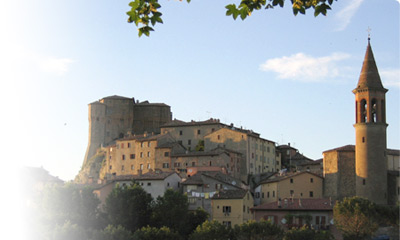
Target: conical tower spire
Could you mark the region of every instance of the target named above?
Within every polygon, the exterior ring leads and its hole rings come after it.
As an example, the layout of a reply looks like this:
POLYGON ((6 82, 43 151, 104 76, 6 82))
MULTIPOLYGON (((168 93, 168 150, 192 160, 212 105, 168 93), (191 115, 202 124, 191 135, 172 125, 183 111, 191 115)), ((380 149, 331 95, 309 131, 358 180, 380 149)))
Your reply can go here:
POLYGON ((378 71, 370 43, 370 38, 368 38, 368 44, 362 68, 356 90, 368 88, 369 89, 384 89, 378 71))

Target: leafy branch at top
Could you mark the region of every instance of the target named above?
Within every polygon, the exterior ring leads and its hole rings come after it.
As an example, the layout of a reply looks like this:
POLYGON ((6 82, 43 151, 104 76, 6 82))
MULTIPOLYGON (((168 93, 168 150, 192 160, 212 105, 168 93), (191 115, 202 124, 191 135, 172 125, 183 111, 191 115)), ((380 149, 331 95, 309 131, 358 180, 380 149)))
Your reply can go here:
MULTIPOLYGON (((150 31, 154 31, 153 26, 157 23, 163 23, 161 16, 163 15, 158 9, 162 7, 157 0, 135 0, 129 3, 131 10, 127 14, 129 23, 135 23, 138 28, 139 33, 139 37, 143 35, 150 36, 150 31)), ((285 0, 241 0, 239 5, 234 4, 230 4, 225 7, 227 9, 226 14, 228 16, 232 16, 235 21, 239 15, 242 20, 251 15, 253 11, 263 9, 271 9, 277 6, 284 8, 285 0)), ((315 17, 321 14, 326 16, 328 10, 330 10, 334 0, 290 0, 292 5, 293 13, 296 17, 297 13, 305 14, 308 9, 313 8, 315 17)), ((186 0, 188 3, 192 0, 186 0)))

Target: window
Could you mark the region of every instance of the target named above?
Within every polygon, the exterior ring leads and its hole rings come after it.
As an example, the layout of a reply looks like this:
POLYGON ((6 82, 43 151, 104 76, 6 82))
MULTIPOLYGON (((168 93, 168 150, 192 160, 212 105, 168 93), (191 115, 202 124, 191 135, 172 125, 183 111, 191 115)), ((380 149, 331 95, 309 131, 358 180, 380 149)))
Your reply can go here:
POLYGON ((150 152, 147 152, 147 157, 150 157, 150 152))
POLYGON ((197 131, 198 136, 200 133, 201 135, 201 130, 199 128, 197 131))
POLYGON ((310 178, 310 182, 313 183, 313 178, 310 178))
POLYGON ((275 192, 274 190, 272 195, 273 195, 274 198, 275 196, 275 192))
POLYGON ((143 158, 143 152, 140 153, 140 158, 143 158))
POLYGON ((217 135, 217 139, 220 140, 220 135, 217 135))
POLYGON ((290 196, 293 196, 294 194, 294 190, 290 190, 290 196))
POLYGON ((290 182, 291 183, 293 183, 293 179, 291 177, 290 182))
POLYGON ((362 183, 364 184, 362 185, 366 185, 366 179, 363 179, 362 183))
POLYGON ((141 148, 143 148, 143 142, 141 142, 141 148))
POLYGON ((121 166, 121 171, 124 171, 124 165, 121 166))
POLYGON ((270 196, 270 192, 268 190, 267 194, 267 198, 271 197, 270 196))
POLYGON ((130 159, 135 159, 135 154, 130 154, 130 159))
POLYGON ((127 147, 130 148, 131 146, 131 144, 129 143, 127 143, 127 147))
POLYGON ((164 152, 164 156, 167 157, 169 156, 169 152, 164 152))
POLYGON ((222 185, 218 183, 216 184, 215 185, 215 189, 222 189, 222 185))
POLYGON ((150 163, 147 164, 147 169, 150 169, 151 167, 150 163))
POLYGON ((163 163, 163 168, 169 168, 169 163, 163 163))
POLYGON ((226 227, 231 227, 231 221, 223 221, 223 225, 228 226, 226 227))
POLYGON ((121 149, 124 148, 124 143, 121 143, 121 149))
POLYGON ((131 165, 131 170, 134 170, 134 165, 131 165))
POLYGON ((178 144, 181 144, 182 146, 182 141, 180 140, 178 140, 178 144))
POLYGON ((243 204, 243 212, 245 212, 246 208, 243 204))
POLYGON ((112 165, 110 165, 109 167, 110 171, 112 169, 112 165))
POLYGON ((191 140, 189 138, 188 143, 188 145, 191 145, 191 140))
POLYGON ((140 164, 140 170, 143 170, 143 164, 140 164))
POLYGON ((148 181, 147 186, 151 186, 151 182, 149 182, 148 181))
POLYGON ((194 167, 196 163, 194 162, 192 162, 192 167, 194 167))
POLYGON ((226 213, 231 213, 231 206, 223 206, 223 212, 226 213))
POLYGON ((151 142, 148 142, 148 147, 151 147, 151 142))
POLYGON ((179 135, 183 135, 183 131, 181 131, 183 130, 179 131, 179 135))
POLYGON ((264 198, 264 192, 262 192, 262 198, 264 198))
POLYGON ((313 197, 313 191, 310 191, 309 193, 309 197, 313 197))
POLYGON ((125 156, 124 153, 121 157, 122 160, 125 160, 125 156))
POLYGON ((256 192, 255 194, 255 198, 260 198, 260 192, 256 192))

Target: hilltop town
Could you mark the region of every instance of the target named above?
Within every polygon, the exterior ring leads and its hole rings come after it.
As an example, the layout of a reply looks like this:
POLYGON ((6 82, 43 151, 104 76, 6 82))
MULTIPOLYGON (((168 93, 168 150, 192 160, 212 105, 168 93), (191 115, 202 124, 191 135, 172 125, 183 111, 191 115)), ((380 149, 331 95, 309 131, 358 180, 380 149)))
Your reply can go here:
POLYGON ((228 226, 238 225, 251 220, 259 221, 263 219, 288 229, 285 216, 289 214, 293 215, 292 226, 303 226, 303 215, 310 215, 310 224, 316 229, 334 229, 333 214, 333 207, 336 201, 340 201, 347 197, 360 196, 380 205, 396 205, 400 199, 400 185, 399 172, 400 150, 386 148, 386 116, 385 95, 388 90, 383 87, 373 55, 371 46, 368 44, 359 80, 354 90, 356 105, 355 109, 356 117, 354 126, 356 139, 354 145, 339 146, 323 151, 323 159, 311 159, 289 144, 280 145, 252 130, 247 129, 212 118, 204 121, 191 121, 187 122, 172 118, 171 107, 164 103, 153 103, 120 96, 109 96, 89 104, 89 137, 87 149, 81 170, 74 180, 75 183, 93 187, 95 193, 104 206, 107 197, 116 186, 131 185, 133 180, 155 199, 171 188, 188 196, 189 210, 203 209, 209 214, 209 218, 228 226))

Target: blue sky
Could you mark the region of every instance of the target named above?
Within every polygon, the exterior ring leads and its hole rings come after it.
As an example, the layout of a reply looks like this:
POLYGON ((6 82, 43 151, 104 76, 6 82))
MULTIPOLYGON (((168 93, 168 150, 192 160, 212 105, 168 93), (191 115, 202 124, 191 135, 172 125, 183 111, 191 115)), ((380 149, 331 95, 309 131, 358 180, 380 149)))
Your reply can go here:
POLYGON ((399 126, 400 74, 399 45, 399 2, 394 0, 338 0, 327 15, 315 18, 311 12, 304 16, 293 16, 290 7, 258 11, 244 21, 225 16, 225 5, 238 2, 223 0, 194 0, 189 4, 175 0, 161 1, 164 24, 157 25, 150 37, 138 38, 135 25, 127 23, 128 1, 79 0, 15 0, 5 2, 0 10, 0 60, 1 98, 5 111, 2 120, 2 144, 7 149, 2 157, 14 165, 42 166, 52 174, 66 180, 73 179, 81 167, 88 139, 88 119, 87 104, 106 96, 119 95, 154 102, 162 102, 171 106, 174 118, 186 121, 213 118, 259 132, 263 138, 285 144, 289 142, 307 156, 314 159, 322 158, 322 151, 348 144, 354 144, 354 96, 352 92, 357 83, 367 44, 367 27, 371 28, 371 44, 384 86, 390 90, 387 94, 388 148, 400 148, 399 126))

